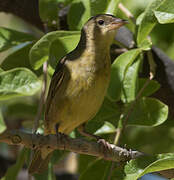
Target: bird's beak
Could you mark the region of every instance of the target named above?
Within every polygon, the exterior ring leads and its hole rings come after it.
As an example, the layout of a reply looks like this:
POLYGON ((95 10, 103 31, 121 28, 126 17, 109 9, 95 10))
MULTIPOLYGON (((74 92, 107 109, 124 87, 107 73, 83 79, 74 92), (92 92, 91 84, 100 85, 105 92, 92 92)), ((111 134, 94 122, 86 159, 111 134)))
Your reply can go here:
POLYGON ((119 28, 124 25, 128 23, 128 21, 126 20, 121 19, 117 18, 116 18, 112 21, 114 22, 111 22, 109 29, 110 30, 114 30, 119 28))

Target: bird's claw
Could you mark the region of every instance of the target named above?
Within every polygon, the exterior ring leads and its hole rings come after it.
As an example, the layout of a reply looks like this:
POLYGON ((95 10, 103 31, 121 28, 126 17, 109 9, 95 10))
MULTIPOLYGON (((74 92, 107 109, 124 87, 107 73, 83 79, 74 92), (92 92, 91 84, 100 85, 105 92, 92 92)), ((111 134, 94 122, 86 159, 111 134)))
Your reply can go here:
POLYGON ((100 139, 96 142, 100 145, 101 149, 101 150, 104 154, 105 156, 106 152, 107 152, 111 150, 112 148, 110 144, 104 139, 100 139))

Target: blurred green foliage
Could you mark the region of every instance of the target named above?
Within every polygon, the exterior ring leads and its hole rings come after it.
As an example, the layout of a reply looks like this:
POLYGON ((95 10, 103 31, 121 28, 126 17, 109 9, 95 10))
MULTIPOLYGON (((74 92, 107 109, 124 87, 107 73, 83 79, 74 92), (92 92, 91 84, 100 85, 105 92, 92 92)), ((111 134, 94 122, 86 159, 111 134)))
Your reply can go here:
MULTIPOLYGON (((170 57, 174 59, 174 23, 174 5, 173 0, 148 0, 144 1, 140 0, 124 0, 123 3, 126 8, 129 9, 137 20, 135 25, 129 20, 130 24, 126 27, 133 32, 135 44, 135 48, 129 49, 116 58, 113 63, 111 69, 111 80, 107 95, 102 106, 94 119, 89 122, 87 126, 88 131, 102 136, 113 143, 115 133, 120 126, 127 118, 127 127, 122 136, 121 141, 121 145, 127 144, 131 148, 151 154, 157 154, 159 155, 146 156, 141 159, 132 160, 126 164, 117 164, 111 174, 111 179, 117 179, 134 180, 147 173, 162 170, 174 168, 173 153, 167 154, 174 151, 173 140, 173 136, 174 130, 172 121, 173 117, 168 116, 168 106, 157 99, 149 97, 160 88, 160 84, 154 80, 144 87, 148 80, 139 77, 144 59, 144 54, 151 51, 152 44, 162 48, 170 57), (142 93, 139 96, 141 89, 142 93), (150 36, 151 40, 147 37, 150 36)), ((12 125, 19 123, 21 128, 26 127, 31 131, 34 117, 36 113, 43 80, 43 73, 41 68, 44 62, 48 61, 48 80, 52 74, 57 63, 62 57, 76 47, 80 37, 80 30, 85 22, 93 15, 105 13, 110 13, 126 19, 126 15, 118 8, 119 0, 84 0, 86 1, 78 0, 39 0, 39 7, 40 17, 45 25, 56 27, 57 31, 47 33, 41 37, 37 35, 34 36, 29 33, 25 33, 13 30, 13 27, 9 28, 0 27, 0 51, 14 49, 3 60, 1 65, 0 78, 0 132, 6 129, 8 119, 12 125), (68 29, 63 31, 60 29, 59 18, 58 14, 60 10, 58 7, 59 3, 70 7, 67 16, 68 29), (29 120, 28 124, 25 123, 29 120)), ((105 179, 110 175, 111 162, 107 162, 103 160, 99 160, 93 157, 79 155, 78 159, 79 167, 80 179, 105 179)), ((7 171, 6 178, 11 176, 16 177, 26 160, 25 153, 27 153, 24 148, 19 155, 17 162, 7 171)), ((42 179, 43 176, 49 179, 54 179, 52 168, 53 161, 51 161, 47 175, 37 176, 34 179, 42 179)), ((43 115, 40 118, 40 128, 43 128, 43 115)), ((58 155, 63 158, 64 153, 60 154, 58 155)), ((55 158, 58 161, 62 158, 55 158)), ((123 47, 119 43, 117 46, 123 47)))

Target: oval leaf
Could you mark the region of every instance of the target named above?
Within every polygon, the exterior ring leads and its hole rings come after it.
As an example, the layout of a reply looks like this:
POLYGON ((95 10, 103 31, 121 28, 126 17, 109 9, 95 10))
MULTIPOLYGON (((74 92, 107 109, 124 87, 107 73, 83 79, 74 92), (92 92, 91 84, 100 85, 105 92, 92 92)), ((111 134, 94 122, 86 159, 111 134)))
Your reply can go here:
POLYGON ((156 17, 159 23, 164 24, 169 23, 173 23, 174 21, 174 14, 169 13, 165 12, 158 11, 154 11, 156 17))
POLYGON ((43 22, 45 22, 49 24, 47 25, 52 24, 56 24, 54 23, 55 21, 57 25, 58 17, 58 2, 60 1, 56 0, 39 0, 39 14, 43 22))
POLYGON ((155 12, 154 10, 154 13, 159 23, 164 24, 169 23, 173 23, 174 21, 174 1, 172 0, 164 0, 162 4, 160 4, 160 5, 156 10, 155 12))
POLYGON ((31 66, 29 60, 29 52, 33 44, 27 44, 27 45, 21 48, 16 50, 12 53, 7 56, 3 61, 1 65, 1 66, 4 70, 8 70, 19 67, 24 67, 31 68, 31 66))
POLYGON ((83 180, 96 179, 106 179, 107 176, 106 171, 108 174, 108 168, 109 162, 104 161, 100 160, 93 160, 86 168, 81 174, 79 178, 79 180, 83 180))
POLYGON ((156 126, 162 124, 166 119, 167 121, 168 113, 168 106, 163 103, 160 101, 154 98, 145 97, 140 99, 139 99, 134 106, 134 107, 130 115, 128 120, 128 124, 134 125, 149 126, 156 126))
POLYGON ((91 15, 94 16, 97 14, 104 14, 105 13, 108 2, 108 0, 101 0, 103 1, 99 0, 92 0, 91 3, 91 15))
POLYGON ((109 14, 116 15, 118 9, 118 5, 120 1, 121 0, 110 0, 107 5, 107 7, 105 11, 105 13, 109 14))
POLYGON ((152 42, 150 38, 146 38, 139 46, 142 50, 147 51, 151 49, 152 47, 152 42))
POLYGON ((138 16, 136 20, 136 24, 137 26, 141 24, 141 22, 143 19, 145 12, 142 13, 138 16))
POLYGON ((154 13, 152 12, 157 9, 164 0, 153 0, 147 7, 145 11, 139 27, 138 29, 137 42, 139 47, 142 42, 143 44, 143 42, 151 31, 157 22, 157 18, 156 20, 154 13))
POLYGON ((92 133, 96 132, 99 129, 104 126, 105 122, 107 121, 113 124, 116 124, 119 119, 121 111, 120 110, 120 106, 119 106, 114 102, 109 101, 107 98, 105 98, 103 103, 100 109, 96 115, 92 120, 88 122, 87 126, 87 130, 92 133))
POLYGON ((139 56, 134 63, 130 66, 129 67, 126 72, 124 77, 122 90, 121 99, 124 103, 129 103, 135 100, 137 94, 138 86, 138 75, 141 59, 141 57, 139 56))
POLYGON ((0 52, 1 52, 8 49, 20 44, 21 43, 25 42, 30 41, 36 40, 37 39, 33 36, 29 34, 22 32, 21 32, 14 30, 2 27, 0 27, 0 52))
MULTIPOLYGON (((36 69, 40 68, 44 62, 48 60, 51 46, 54 41, 61 41, 59 42, 63 45, 62 46, 61 50, 64 49, 64 53, 65 52, 69 51, 75 48, 80 38, 80 32, 78 31, 54 31, 56 32, 51 32, 42 37, 31 49, 29 55, 30 58, 30 62, 33 68, 36 69)), ((59 52, 61 52, 60 50, 59 52)))
POLYGON ((156 172, 160 171, 174 168, 174 156, 171 152, 170 154, 164 154, 156 156, 149 157, 147 156, 139 158, 135 160, 131 160, 125 167, 125 170, 126 176, 125 180, 136 180, 143 176, 144 175, 149 173, 156 172))
POLYGON ((96 135, 105 134, 112 133, 116 132, 116 128, 109 122, 106 121, 103 126, 94 133, 96 135))
POLYGON ((81 30, 82 27, 87 21, 91 16, 91 7, 90 0, 84 0, 86 1, 78 0, 74 0, 69 10, 68 17, 68 24, 70 29, 73 30, 81 30))
MULTIPOLYGON (((142 96, 149 96, 153 94, 155 92, 160 88, 160 84, 156 81, 155 80, 151 80, 149 83, 144 89, 141 95, 142 96)), ((139 86, 138 91, 140 91, 141 87, 142 89, 144 85, 148 79, 140 78, 139 80, 139 84, 138 82, 139 86)))
POLYGON ((14 69, 0 73, 0 100, 2 100, 9 99, 13 97, 24 96, 30 96, 36 93, 41 87, 41 81, 39 80, 38 79, 36 75, 28 69, 24 68, 17 68, 15 69, 14 69))
POLYGON ((140 53, 142 51, 139 49, 135 49, 124 53, 117 58, 112 65, 111 70, 111 78, 108 90, 107 95, 110 100, 119 100, 121 96, 122 84, 124 77, 125 72, 127 69, 133 62, 140 53))
POLYGON ((17 160, 15 164, 9 168, 8 169, 5 176, 5 180, 7 180, 16 179, 19 172, 23 166, 23 165, 25 161, 28 150, 25 148, 23 148, 18 156, 17 160))

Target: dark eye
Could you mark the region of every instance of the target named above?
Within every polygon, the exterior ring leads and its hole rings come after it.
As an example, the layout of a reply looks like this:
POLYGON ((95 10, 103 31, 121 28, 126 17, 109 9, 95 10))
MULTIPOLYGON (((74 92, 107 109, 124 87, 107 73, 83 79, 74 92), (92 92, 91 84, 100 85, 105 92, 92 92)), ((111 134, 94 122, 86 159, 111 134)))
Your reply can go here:
POLYGON ((100 25, 104 25, 104 20, 99 20, 98 23, 100 25))

